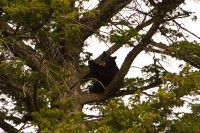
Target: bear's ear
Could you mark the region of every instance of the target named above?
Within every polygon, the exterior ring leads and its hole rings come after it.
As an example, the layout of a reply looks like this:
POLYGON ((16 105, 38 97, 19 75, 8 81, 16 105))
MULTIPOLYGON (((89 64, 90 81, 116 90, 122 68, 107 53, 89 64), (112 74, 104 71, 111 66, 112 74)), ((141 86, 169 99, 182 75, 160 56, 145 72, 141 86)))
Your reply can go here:
POLYGON ((114 60, 118 57, 115 56, 111 58, 115 59, 114 60))
POLYGON ((103 55, 107 55, 105 50, 103 53, 103 55))

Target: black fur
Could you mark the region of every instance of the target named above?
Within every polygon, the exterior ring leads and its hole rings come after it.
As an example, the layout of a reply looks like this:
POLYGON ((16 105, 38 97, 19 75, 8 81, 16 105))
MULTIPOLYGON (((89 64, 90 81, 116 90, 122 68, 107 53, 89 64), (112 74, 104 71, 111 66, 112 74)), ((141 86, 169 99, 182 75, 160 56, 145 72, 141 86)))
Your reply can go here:
POLYGON ((101 65, 99 64, 98 64, 92 60, 89 61, 90 75, 97 80, 94 81, 94 82, 93 86, 88 90, 92 93, 102 93, 106 87, 107 87, 119 70, 119 68, 117 66, 115 61, 116 57, 112 57, 106 54, 106 52, 103 53, 102 61, 101 65))

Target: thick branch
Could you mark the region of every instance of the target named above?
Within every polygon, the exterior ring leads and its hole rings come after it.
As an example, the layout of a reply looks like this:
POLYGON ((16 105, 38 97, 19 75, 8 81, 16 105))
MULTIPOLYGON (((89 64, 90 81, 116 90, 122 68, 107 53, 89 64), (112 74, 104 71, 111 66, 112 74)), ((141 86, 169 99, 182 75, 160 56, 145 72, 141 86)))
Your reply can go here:
POLYGON ((145 49, 148 45, 152 37, 156 32, 158 29, 160 25, 160 24, 164 22, 164 18, 167 12, 172 10, 176 8, 181 2, 176 5, 172 5, 168 10, 163 10, 166 9, 159 8, 155 17, 155 21, 154 22, 149 30, 143 38, 138 45, 133 48, 126 57, 122 65, 120 70, 106 89, 104 95, 105 93, 105 98, 111 96, 116 93, 119 88, 121 83, 123 80, 125 76, 128 72, 132 63, 139 53, 145 49))
POLYGON ((41 68, 41 62, 40 58, 41 59, 34 49, 33 50, 30 46, 26 45, 21 41, 16 41, 15 44, 11 43, 9 43, 8 42, 7 47, 8 45, 12 53, 15 53, 13 54, 23 59, 27 62, 27 65, 31 67, 34 70, 40 70, 41 68))
POLYGON ((103 94, 100 95, 83 93, 83 94, 80 98, 80 100, 82 103, 83 104, 92 102, 101 101, 110 97, 112 97, 112 95, 116 94, 116 93, 119 89, 122 82, 125 76, 129 70, 132 63, 139 53, 145 49, 148 45, 152 37, 156 32, 160 25, 160 24, 164 22, 164 18, 167 12, 172 10, 176 8, 181 2, 180 3, 176 5, 172 5, 171 7, 167 6, 170 9, 166 10, 164 9, 166 9, 165 5, 163 5, 165 8, 159 7, 161 8, 157 8, 157 14, 154 15, 156 15, 154 18, 154 22, 149 30, 137 46, 136 46, 129 52, 124 61, 122 65, 120 70, 111 82, 106 88, 106 89, 103 94), (86 96, 87 98, 87 99, 85 98, 86 96))
MULTIPOLYGON (((37 53, 37 51, 31 47, 27 45, 21 40, 17 39, 17 37, 16 37, 13 29, 5 22, 0 21, 1 27, 0 25, 0 30, 4 31, 3 32, 2 36, 3 35, 5 42, 5 47, 9 49, 15 56, 19 57, 25 61, 28 66, 34 70, 37 70, 39 72, 45 73, 48 78, 54 79, 54 77, 50 72, 47 65, 46 64, 50 63, 46 61, 45 62, 43 57, 37 53), (45 64, 43 63, 44 61, 45 63, 45 64)), ((58 66, 57 68, 59 69, 58 66)), ((53 79, 52 81, 54 81, 53 79)))
MULTIPOLYGON (((121 44, 117 43, 115 44, 106 51, 106 54, 109 55, 113 54, 115 52, 125 44, 121 44)), ((146 27, 153 23, 153 19, 150 19, 146 21, 135 27, 135 30, 139 32, 139 31, 145 27, 146 27)), ((89 72, 89 68, 87 67, 85 67, 80 73, 80 79, 83 79, 85 76, 86 78, 86 76, 89 72)), ((101 55, 95 59, 96 64, 97 63, 100 63, 100 61, 102 57, 102 55, 101 55)))
POLYGON ((156 32, 162 22, 162 19, 160 19, 164 16, 158 16, 159 18, 154 22, 152 26, 144 37, 138 45, 132 49, 126 57, 122 65, 120 70, 115 77, 111 83, 110 83, 105 92, 107 96, 111 96, 110 95, 115 93, 118 89, 118 87, 116 87, 116 83, 119 87, 119 82, 120 84, 123 80, 125 76, 128 72, 132 63, 139 53, 144 50, 144 49, 148 44, 149 41, 156 32))
POLYGON ((27 62, 27 65, 31 67, 33 70, 37 70, 40 69, 41 65, 42 57, 39 56, 34 49, 27 45, 21 40, 18 40, 16 37, 15 32, 6 22, 0 21, 1 27, 0 25, 0 30, 4 31, 2 32, 2 34, 4 38, 6 47, 8 47, 11 52, 15 55, 23 59, 27 62))
POLYGON ((3 120, 0 120, 0 127, 5 131, 9 133, 18 133, 19 132, 15 127, 10 124, 9 124, 3 120))
POLYGON ((85 103, 88 103, 96 101, 100 101, 109 97, 116 93, 117 91, 120 87, 123 80, 125 76, 129 70, 133 61, 141 51, 143 51, 146 46, 147 46, 149 41, 151 38, 155 33, 159 27, 159 26, 162 22, 162 19, 160 19, 165 17, 158 17, 158 18, 153 24, 147 33, 138 45, 133 48, 128 54, 125 59, 120 70, 112 81, 108 86, 103 94, 99 95, 93 94, 87 94, 83 95, 83 97, 87 97, 87 99, 82 99, 81 101, 85 103))
POLYGON ((153 1, 155 0, 148 0, 151 5, 155 7, 158 5, 153 1))
POLYGON ((5 84, 7 86, 14 88, 19 91, 24 93, 25 94, 31 95, 32 92, 30 92, 30 88, 29 90, 25 85, 20 84, 19 82, 12 80, 9 76, 2 74, 0 76, 0 82, 1 84, 5 84))
MULTIPOLYGON (((107 50, 106 52, 109 56, 110 55, 112 54, 120 48, 121 48, 123 44, 122 45, 116 44, 114 45, 107 50)), ((87 75, 89 72, 89 67, 85 67, 80 73, 80 79, 82 79, 87 76, 87 75)), ((100 56, 95 59, 96 64, 97 63, 100 63, 101 59, 103 55, 101 54, 100 56)))
POLYGON ((93 16, 84 16, 80 21, 86 26, 83 29, 82 33, 84 33, 83 36, 83 40, 84 40, 90 36, 98 29, 106 23, 109 22, 112 17, 129 4, 132 0, 102 0, 99 4, 97 8, 96 8, 93 10, 98 12, 97 13, 95 17, 93 16))

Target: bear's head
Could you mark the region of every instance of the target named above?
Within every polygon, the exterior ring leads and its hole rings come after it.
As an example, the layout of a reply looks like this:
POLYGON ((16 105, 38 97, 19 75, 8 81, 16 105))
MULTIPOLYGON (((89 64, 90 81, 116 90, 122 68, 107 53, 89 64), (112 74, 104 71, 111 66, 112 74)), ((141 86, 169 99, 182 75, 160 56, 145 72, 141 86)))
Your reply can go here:
POLYGON ((102 58, 101 61, 102 59, 101 65, 105 67, 115 67, 116 65, 116 61, 115 63, 116 57, 116 56, 113 57, 107 54, 106 53, 104 50, 102 58))

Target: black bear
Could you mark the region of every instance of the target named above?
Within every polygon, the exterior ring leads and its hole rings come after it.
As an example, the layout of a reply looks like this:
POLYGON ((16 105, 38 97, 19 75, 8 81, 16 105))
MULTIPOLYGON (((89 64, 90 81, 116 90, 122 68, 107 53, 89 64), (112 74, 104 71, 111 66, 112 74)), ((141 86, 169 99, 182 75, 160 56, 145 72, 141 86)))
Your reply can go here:
POLYGON ((100 64, 98 64, 92 60, 89 60, 89 62, 90 74, 92 78, 96 78, 95 79, 93 86, 89 88, 89 91, 92 93, 102 93, 106 87, 107 87, 119 70, 119 68, 117 66, 115 61, 116 57, 111 57, 111 56, 106 54, 106 52, 103 52, 102 61, 102 63, 100 64))

